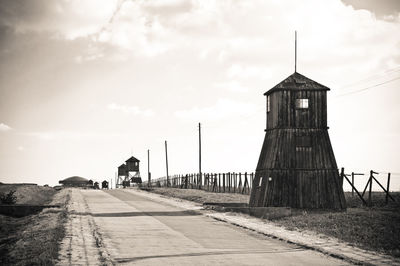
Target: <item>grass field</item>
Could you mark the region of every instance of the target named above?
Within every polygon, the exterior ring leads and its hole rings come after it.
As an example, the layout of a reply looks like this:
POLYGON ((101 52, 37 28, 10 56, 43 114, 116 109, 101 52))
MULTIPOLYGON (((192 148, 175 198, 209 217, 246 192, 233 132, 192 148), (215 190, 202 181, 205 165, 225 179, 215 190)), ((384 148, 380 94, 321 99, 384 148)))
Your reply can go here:
POLYGON ((6 193, 12 190, 16 191, 14 195, 17 196, 17 200, 16 204, 26 204, 39 205, 48 204, 52 200, 53 196, 56 192, 56 190, 50 187, 46 187, 34 185, 28 185, 6 184, 2 184, 0 187, 0 193, 6 193))
MULTIPOLYGON (((298 230, 296 231, 308 230, 313 231, 337 238, 358 247, 391 255, 396 257, 400 257, 400 193, 393 193, 392 195, 396 201, 385 205, 385 197, 384 193, 374 192, 372 196, 373 207, 364 207, 360 199, 356 196, 352 197, 350 192, 345 194, 348 207, 346 212, 330 212, 304 211, 301 215, 291 216, 273 220, 273 222, 290 230, 298 230)), ((250 200, 248 195, 228 193, 215 193, 192 189, 160 188, 154 188, 152 192, 168 196, 194 201, 199 203, 210 202, 241 202, 246 203, 250 200)))
MULTIPOLYGON (((0 215, 0 265, 54 265, 58 254, 58 243, 64 236, 64 228, 63 224, 66 215, 65 208, 48 208, 37 214, 19 218, 9 217, 4 215, 0 215)), ((48 204, 65 206, 68 196, 67 191, 57 191, 51 188, 36 186, 7 186, 1 185, 0 192, 7 192, 7 189, 16 189, 17 203, 22 204, 48 204)))

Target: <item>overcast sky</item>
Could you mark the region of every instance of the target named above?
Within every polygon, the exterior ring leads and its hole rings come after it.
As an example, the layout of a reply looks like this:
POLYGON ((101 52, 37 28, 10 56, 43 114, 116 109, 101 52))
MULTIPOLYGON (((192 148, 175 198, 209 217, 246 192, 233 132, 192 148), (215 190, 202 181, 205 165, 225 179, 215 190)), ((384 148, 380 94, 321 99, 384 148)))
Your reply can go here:
MULTIPOLYGON (((299 1, 194 1, 168 0, 158 1, 38 0, 32 1, 0 0, 0 182, 30 182, 53 185, 65 177, 76 175, 100 181, 114 177, 116 168, 132 155, 140 159, 142 176, 147 178, 147 149, 150 149, 152 178, 165 175, 164 139, 168 141, 170 174, 198 172, 198 140, 197 123, 202 122, 203 172, 254 171, 263 142, 265 125, 265 92, 294 72, 294 30, 298 31, 298 72, 331 88, 328 97, 328 117, 329 131, 338 166, 349 172, 374 170, 400 173, 400 33, 400 1, 315 0, 299 1)), ((393 189, 400 190, 400 175, 392 175, 393 189)), ((360 180, 359 187, 366 183, 360 180)))

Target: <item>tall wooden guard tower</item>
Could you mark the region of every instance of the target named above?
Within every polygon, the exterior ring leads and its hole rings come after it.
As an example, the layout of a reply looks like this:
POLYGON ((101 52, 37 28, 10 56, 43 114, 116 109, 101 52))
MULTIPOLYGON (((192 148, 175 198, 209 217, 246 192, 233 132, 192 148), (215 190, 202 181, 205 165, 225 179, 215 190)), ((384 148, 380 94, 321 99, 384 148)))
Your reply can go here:
POLYGON ((117 186, 121 186, 126 187, 131 185, 131 183, 142 183, 141 177, 140 175, 139 166, 140 160, 132 156, 127 160, 126 160, 124 164, 120 165, 118 168, 118 175, 117 186))
POLYGON ((250 198, 250 206, 260 207, 267 206, 284 206, 298 208, 345 209, 346 204, 336 162, 328 134, 327 119, 327 94, 328 88, 296 72, 264 94, 267 98, 267 121, 265 138, 257 167, 250 198))
POLYGON ((139 166, 140 160, 132 156, 127 160, 125 162, 126 164, 127 176, 132 183, 142 183, 141 177, 140 175, 139 166))

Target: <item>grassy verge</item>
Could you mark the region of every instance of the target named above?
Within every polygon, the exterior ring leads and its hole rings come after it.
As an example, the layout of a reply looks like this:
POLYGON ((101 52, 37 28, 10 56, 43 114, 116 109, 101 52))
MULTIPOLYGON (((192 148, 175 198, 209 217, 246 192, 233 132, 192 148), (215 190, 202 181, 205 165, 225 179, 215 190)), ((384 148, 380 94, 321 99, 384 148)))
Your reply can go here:
MULTIPOLYGON (((356 196, 352 198, 351 193, 345 193, 348 207, 347 212, 338 212, 304 211, 301 215, 286 217, 274 220, 273 222, 290 230, 294 230, 299 231, 308 230, 334 237, 358 247, 391 255, 400 258, 400 193, 393 193, 392 195, 396 201, 385 205, 385 197, 384 193, 375 192, 372 196, 373 207, 369 208, 362 206, 362 202, 356 196)), ((168 196, 194 201, 199 203, 210 202, 248 202, 250 196, 230 193, 214 193, 193 189, 153 188, 152 192, 168 196)))
POLYGON ((248 203, 249 199, 248 195, 237 194, 231 193, 219 193, 209 192, 201 190, 195 189, 190 189, 168 188, 151 188, 151 192, 167 196, 179 198, 199 203, 210 202, 235 202, 248 203))
POLYGON ((303 212, 303 215, 282 218, 274 221, 290 230, 309 230, 335 237, 358 247, 383 253, 396 257, 400 257, 400 193, 393 193, 396 202, 392 202, 385 206, 384 193, 374 193, 373 198, 373 207, 369 208, 363 207, 359 199, 355 197, 351 197, 351 193, 345 193, 348 205, 347 212, 303 212))
POLYGON ((11 217, 0 215, 0 265, 54 265, 58 254, 59 242, 64 236, 64 228, 63 224, 66 218, 66 212, 64 207, 68 198, 68 193, 64 190, 58 192, 50 193, 47 187, 45 192, 39 196, 41 198, 40 203, 44 202, 64 206, 61 208, 48 208, 37 214, 18 218, 11 217), (41 197, 46 194, 48 197, 41 197))

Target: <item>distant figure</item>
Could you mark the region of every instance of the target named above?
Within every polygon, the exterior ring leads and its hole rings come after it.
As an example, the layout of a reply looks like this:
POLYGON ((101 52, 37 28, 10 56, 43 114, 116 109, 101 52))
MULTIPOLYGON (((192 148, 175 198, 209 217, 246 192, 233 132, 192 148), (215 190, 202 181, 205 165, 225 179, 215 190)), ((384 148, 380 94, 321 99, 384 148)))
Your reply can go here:
POLYGON ((94 189, 99 189, 99 183, 97 182, 95 182, 93 186, 94 189))

